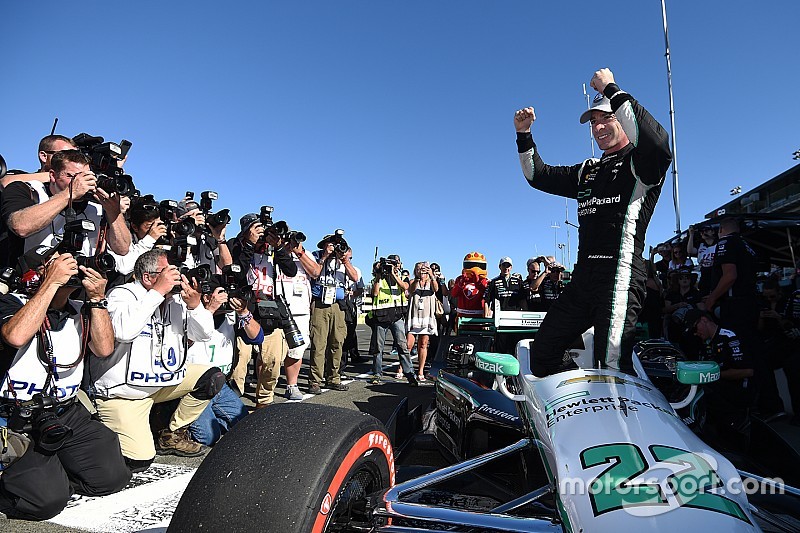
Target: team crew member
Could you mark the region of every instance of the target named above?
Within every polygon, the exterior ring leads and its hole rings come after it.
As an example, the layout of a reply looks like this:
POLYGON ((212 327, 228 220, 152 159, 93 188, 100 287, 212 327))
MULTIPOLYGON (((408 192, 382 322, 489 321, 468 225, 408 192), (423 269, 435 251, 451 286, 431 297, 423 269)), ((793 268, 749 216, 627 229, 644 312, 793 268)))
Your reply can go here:
POLYGON ((671 162, 668 137, 661 125, 631 96, 618 87, 610 70, 602 69, 594 73, 591 84, 598 92, 591 108, 582 114, 580 123, 591 122, 593 136, 603 153, 600 160, 590 159, 572 166, 547 166, 540 157, 530 131, 535 115, 533 107, 518 110, 514 117, 519 155, 524 175, 531 186, 545 192, 578 200, 579 238, 578 262, 574 269, 571 282, 562 295, 552 306, 537 335, 531 357, 531 369, 536 376, 543 376, 561 371, 563 352, 575 338, 591 326, 595 328, 595 357, 602 366, 633 373, 631 357, 635 333, 635 325, 645 294, 645 266, 642 257, 646 229, 658 199, 666 172, 671 162))
POLYGON ((499 266, 501 271, 500 275, 492 279, 487 286, 484 296, 484 315, 490 318, 495 310, 495 300, 499 301, 501 310, 521 310, 523 297, 522 288, 523 279, 521 275, 516 273, 511 273, 511 269, 513 265, 510 257, 503 257, 500 261, 499 266))
MULTIPOLYGON (((26 262, 33 269, 25 274, 28 289, 27 294, 11 293, 0 298, 2 345, 0 356, 1 393, 0 414, 12 429, 28 434, 34 440, 22 456, 5 469, 0 477, 0 511, 14 518, 45 520, 53 517, 64 508, 73 492, 91 496, 102 496, 122 489, 131 476, 122 456, 117 436, 102 424, 92 419, 88 411, 76 398, 83 376, 87 335, 89 347, 97 357, 106 357, 113 352, 113 330, 107 310, 103 304, 106 281, 97 271, 80 266, 81 284, 73 283, 80 270, 76 261, 70 254, 59 255, 47 247, 39 247, 25 254, 26 262), (36 398, 43 407, 46 401, 53 406, 34 410, 33 425, 39 416, 57 416, 46 424, 50 429, 48 436, 16 426, 19 404, 36 398), (81 286, 85 289, 87 299, 85 304, 70 300, 68 296, 81 286), (57 425, 70 428, 72 432, 58 436, 57 425), (88 318, 89 330, 84 332, 83 318, 88 318)), ((4 435, 3 453, 15 448, 13 434, 4 435)))
POLYGON ((706 390, 709 421, 718 438, 729 448, 741 443, 741 439, 747 435, 746 429, 749 410, 753 402, 755 389, 753 381, 754 372, 751 358, 734 332, 719 327, 714 316, 704 311, 690 310, 683 319, 691 332, 705 342, 705 358, 717 362, 720 366, 720 380, 706 385, 706 390))

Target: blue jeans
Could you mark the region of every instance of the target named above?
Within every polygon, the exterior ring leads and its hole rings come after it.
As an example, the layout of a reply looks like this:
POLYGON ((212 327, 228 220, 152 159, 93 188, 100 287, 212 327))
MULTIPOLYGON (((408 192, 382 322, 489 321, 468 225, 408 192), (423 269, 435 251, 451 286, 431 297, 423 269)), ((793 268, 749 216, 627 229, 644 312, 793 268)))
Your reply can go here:
POLYGON ((192 438, 198 443, 210 446, 217 442, 223 434, 228 431, 247 414, 247 409, 237 394, 226 384, 212 400, 199 417, 189 427, 189 432, 192 438))
POLYGON ((398 351, 401 367, 404 374, 413 373, 413 368, 408 351, 405 332, 405 323, 403 319, 400 319, 388 325, 376 325, 375 330, 377 337, 377 352, 373 357, 373 371, 375 375, 380 376, 382 372, 383 360, 383 352, 386 340, 387 331, 391 330, 393 336, 398 346, 398 351))

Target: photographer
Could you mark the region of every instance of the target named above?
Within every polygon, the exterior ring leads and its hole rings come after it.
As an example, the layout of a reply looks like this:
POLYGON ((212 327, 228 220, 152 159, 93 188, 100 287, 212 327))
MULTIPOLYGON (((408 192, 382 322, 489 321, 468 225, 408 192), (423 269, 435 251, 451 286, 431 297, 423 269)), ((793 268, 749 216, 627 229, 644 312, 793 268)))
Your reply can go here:
POLYGON ((214 273, 233 262, 231 254, 225 239, 225 235, 229 218, 217 221, 217 225, 212 226, 205 213, 197 202, 188 198, 178 203, 176 213, 179 222, 190 219, 194 222, 195 228, 194 237, 197 243, 190 246, 188 255, 183 264, 186 268, 194 268, 200 265, 208 265, 214 273))
MULTIPOLYGON (((243 216, 240 220, 241 231, 230 247, 233 260, 245 272, 255 294, 255 314, 264 331, 265 338, 260 348, 260 354, 257 364, 257 373, 256 404, 259 409, 272 403, 274 399, 274 392, 280 372, 280 367, 288 350, 283 328, 288 318, 288 311, 276 293, 275 281, 279 271, 290 278, 297 274, 297 268, 282 239, 273 232, 268 232, 258 214, 251 213, 243 216)), ((252 346, 238 340, 239 359, 232 378, 239 389, 243 394, 248 361, 252 355, 252 346)))
POLYGON ((94 382, 98 413, 102 421, 119 435, 122 452, 132 469, 145 469, 152 461, 156 453, 149 423, 149 416, 152 405, 180 398, 180 402, 166 429, 161 431, 158 438, 158 453, 190 457, 202 454, 205 449, 188 435, 187 426, 196 420, 224 384, 225 377, 218 368, 187 363, 188 342, 207 342, 215 331, 213 317, 202 305, 200 294, 168 259, 165 250, 153 249, 138 257, 134 270, 134 281, 114 288, 108 294, 108 308, 114 329, 116 343, 112 355, 104 359, 91 357, 90 376, 94 382))
POLYGON ((78 265, 71 255, 58 253, 47 247, 38 247, 25 254, 25 263, 32 269, 23 273, 25 282, 21 290, 0 297, 0 318, 3 349, 0 353, 1 394, 0 416, 8 420, 9 431, 18 431, 33 440, 23 455, 4 470, 0 479, 0 511, 16 519, 47 520, 62 511, 73 493, 94 496, 110 494, 123 488, 131 476, 120 451, 117 435, 94 419, 76 398, 84 373, 84 359, 88 347, 99 358, 107 357, 113 350, 113 329, 103 301, 106 281, 98 272, 78 265), (87 300, 82 304, 68 298, 81 285, 85 291, 87 300))
POLYGON ((115 260, 115 271, 126 278, 124 282, 130 281, 129 276, 133 271, 136 260, 144 253, 152 249, 159 240, 165 236, 167 231, 166 226, 160 218, 158 206, 150 195, 133 201, 129 211, 129 217, 131 233, 131 243, 127 255, 121 256, 111 252, 115 260))
POLYGON ((345 391, 349 388, 340 382, 339 373, 342 355, 342 347, 347 334, 344 306, 348 279, 356 283, 361 275, 350 261, 350 256, 346 253, 351 249, 343 237, 344 230, 336 230, 334 234, 325 236, 318 244, 318 250, 312 254, 320 266, 319 274, 312 281, 311 356, 309 394, 320 394, 323 381, 332 390, 345 391))
POLYGON ((120 212, 120 197, 117 193, 111 194, 97 187, 97 178, 89 167, 90 159, 77 150, 56 152, 51 159, 50 181, 47 185, 37 181, 11 183, 4 191, 0 211, 0 216, 8 228, 8 264, 13 266, 23 251, 39 245, 55 246, 59 243, 68 217, 76 219, 90 219, 95 225, 95 229, 85 241, 81 252, 85 255, 93 255, 98 247, 105 244, 97 242, 102 216, 108 221, 107 246, 118 255, 127 255, 131 240, 130 233, 120 212))
POLYGON ((38 147, 38 158, 40 165, 38 172, 28 174, 16 173, 9 173, 0 180, 0 188, 4 188, 14 181, 39 181, 43 183, 50 183, 49 175, 50 165, 53 155, 61 151, 76 150, 77 147, 73 140, 62 135, 57 134, 44 136, 40 141, 38 147))
MULTIPOLYGON (((214 315, 215 330, 208 341, 196 342, 188 349, 188 363, 204 365, 215 365, 226 375, 230 375, 235 355, 237 338, 250 345, 262 344, 264 338, 263 330, 248 309, 246 300, 229 296, 215 275, 209 283, 213 293, 201 295, 203 306, 214 315)), ((218 440, 247 414, 247 410, 238 395, 226 384, 212 400, 200 416, 188 428, 190 434, 195 441, 208 446, 215 444, 218 440)))
MULTIPOLYGON (((373 375, 370 383, 376 384, 381 382, 383 362, 383 354, 387 331, 391 331, 393 338, 397 344, 400 367, 395 375, 395 379, 401 379, 405 375, 410 385, 415 386, 419 384, 414 372, 407 344, 405 325, 406 311, 408 305, 406 294, 409 288, 409 284, 403 280, 399 265, 399 260, 390 257, 381 259, 377 277, 372 280, 371 287, 371 293, 373 297, 373 304, 372 316, 375 326, 374 333, 377 337, 377 350, 373 359, 373 375)), ((421 367, 420 373, 425 374, 421 367)))

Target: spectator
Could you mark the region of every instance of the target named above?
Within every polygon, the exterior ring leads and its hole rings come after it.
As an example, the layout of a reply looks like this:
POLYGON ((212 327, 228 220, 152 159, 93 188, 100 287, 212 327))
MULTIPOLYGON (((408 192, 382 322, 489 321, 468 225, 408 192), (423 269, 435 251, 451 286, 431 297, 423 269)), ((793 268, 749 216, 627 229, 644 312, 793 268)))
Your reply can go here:
POLYGON ((694 267, 692 260, 687 255, 686 246, 682 243, 677 243, 672 246, 672 258, 669 264, 669 271, 686 268, 690 269, 694 267))
MULTIPOLYGON (((256 213, 249 213, 240 218, 240 233, 230 246, 232 259, 247 275, 247 280, 251 283, 255 297, 254 313, 257 317, 264 333, 264 340, 260 347, 257 365, 256 408, 264 408, 274 401, 274 392, 288 348, 283 329, 289 313, 283 303, 276 297, 276 281, 280 270, 286 277, 294 277, 297 273, 297 267, 282 239, 276 233, 267 231, 256 213)), ((248 363, 252 356, 252 346, 241 339, 237 339, 240 356, 232 378, 241 393, 244 393, 244 384, 248 363)))
POLYGON ((520 310, 522 306, 523 293, 522 292, 522 275, 510 272, 513 265, 510 257, 502 257, 499 264, 500 274, 488 283, 484 296, 484 316, 489 317, 493 316, 495 309, 495 300, 499 301, 501 310, 520 310))
POLYGON ((46 185, 38 181, 25 182, 21 181, 13 182, 4 190, 0 215, 9 230, 7 265, 14 265, 23 251, 40 245, 57 246, 64 232, 65 223, 69 220, 89 219, 96 227, 84 241, 80 252, 84 255, 94 255, 97 248, 100 223, 104 214, 108 224, 107 243, 109 248, 119 255, 127 254, 131 241, 130 233, 120 212, 119 196, 97 188, 97 178, 89 167, 89 159, 77 150, 55 152, 50 162, 50 183, 46 185))
POLYGON ((426 382, 425 365, 427 358, 430 337, 438 334, 438 325, 435 313, 436 307, 436 294, 439 288, 438 281, 432 276, 432 272, 427 262, 417 262, 414 268, 414 277, 409 288, 410 299, 409 304, 407 344, 411 347, 418 343, 418 364, 417 381, 426 382))
POLYGON ((677 341, 681 333, 684 329, 683 325, 683 321, 670 320, 670 316, 680 309, 684 308, 688 309, 695 308, 700 301, 700 295, 694 285, 694 276, 691 270, 685 268, 678 271, 677 277, 678 281, 678 285, 677 290, 673 290, 665 295, 662 313, 665 317, 665 322, 669 324, 668 333, 668 339, 672 341, 677 341))
MULTIPOLYGON (((232 371, 237 337, 252 345, 260 345, 263 341, 263 331, 247 307, 247 302, 237 298, 229 298, 227 292, 220 286, 216 277, 212 277, 208 285, 214 292, 201 295, 202 304, 214 317, 215 329, 209 340, 194 343, 188 350, 187 363, 200 365, 215 366, 227 377, 232 371), (228 303, 231 310, 225 310, 228 303)), ((207 446, 212 446, 226 433, 247 414, 247 409, 239 397, 226 383, 215 396, 197 419, 189 425, 188 431, 194 441, 207 446)))
POLYGON ((647 323, 648 329, 648 338, 652 339, 661 338, 663 335, 663 323, 662 312, 663 302, 661 282, 652 261, 647 261, 646 295, 640 319, 647 323))
POLYGON ((438 263, 434 262, 430 264, 431 272, 431 277, 437 281, 438 287, 436 294, 436 298, 442 303, 443 315, 437 318, 437 330, 438 334, 429 338, 429 344, 428 353, 435 357, 438 351, 440 339, 448 333, 447 327, 450 313, 451 313, 449 298, 449 292, 445 278, 438 263))
POLYGON ((342 236, 343 230, 337 230, 334 234, 325 236, 318 244, 318 249, 313 255, 317 262, 321 266, 319 275, 313 280, 312 287, 313 298, 311 320, 311 359, 309 385, 309 394, 320 394, 322 384, 333 390, 346 391, 350 388, 341 382, 339 373, 342 355, 342 348, 347 332, 344 309, 345 291, 349 280, 355 282, 360 278, 360 274, 350 262, 350 249, 342 236))
MULTIPOLYGON (((37 398, 54 402, 49 414, 56 417, 48 422, 51 428, 59 424, 71 428, 70 433, 52 441, 45 439, 37 432, 26 432, 33 441, 22 456, 5 468, 0 479, 0 511, 11 517, 32 520, 48 520, 65 508, 73 492, 89 496, 102 496, 121 490, 132 476, 121 454, 117 435, 95 420, 76 397, 84 374, 84 349, 82 339, 89 337, 88 346, 98 358, 106 357, 113 352, 113 330, 104 302, 105 279, 96 271, 79 266, 70 254, 59 255, 49 248, 39 246, 25 255, 31 271, 25 278, 37 281, 28 285, 32 294, 11 293, 0 297, 0 316, 2 343, 0 366, 2 374, 0 416, 13 420, 18 403, 37 398), (85 304, 68 299, 80 285, 86 292, 85 304), (88 331, 84 331, 82 305, 88 308, 88 331), (80 284, 73 283, 80 270, 83 274, 80 284), (46 341, 53 350, 48 350, 43 346, 46 341)), ((4 454, 8 451, 14 433, 7 434, 3 427, 4 454)))
POLYGON ((714 259, 718 238, 716 229, 708 223, 700 226, 699 230, 693 226, 689 226, 689 236, 687 244, 687 251, 689 256, 697 258, 700 269, 700 277, 698 285, 698 290, 701 296, 707 296, 713 288, 713 271, 714 259))
POLYGON ((672 259, 672 247, 668 244, 659 244, 655 252, 656 253, 661 256, 661 259, 655 262, 654 264, 657 275, 662 282, 666 282, 666 276, 669 271, 669 266, 672 259))
POLYGON ((174 265, 169 265, 165 250, 155 249, 141 254, 134 267, 134 281, 114 288, 108 294, 108 307, 116 341, 113 353, 105 359, 94 357, 90 359, 90 374, 93 379, 99 418, 118 435, 123 454, 134 471, 146 468, 152 461, 156 453, 149 425, 149 416, 152 405, 180 398, 180 402, 167 427, 159 433, 158 453, 191 457, 203 454, 204 447, 189 437, 187 426, 196 420, 223 385, 225 378, 218 368, 204 365, 187 364, 187 343, 208 341, 215 330, 213 316, 202 306, 200 294, 174 265), (180 286, 180 294, 173 293, 176 286, 180 286))
POLYGON ((565 292, 550 309, 537 334, 531 356, 531 369, 535 376, 546 376, 574 366, 563 362, 564 350, 590 326, 595 326, 594 356, 598 365, 634 374, 632 355, 636 331, 636 322, 645 294, 645 274, 642 256, 645 232, 658 199, 666 171, 671 162, 668 135, 661 125, 634 99, 618 87, 610 70, 602 69, 594 73, 590 84, 599 92, 591 108, 582 113, 581 122, 591 121, 593 135, 603 154, 600 160, 587 160, 571 166, 549 166, 542 161, 531 134, 535 115, 533 107, 517 110, 514 118, 520 162, 525 176, 531 186, 552 194, 578 199, 578 216, 580 224, 578 262, 565 292))
POLYGON ((371 282, 371 291, 373 298, 373 316, 375 323, 375 330, 377 347, 373 362, 373 372, 371 383, 376 384, 381 382, 383 362, 383 354, 387 331, 391 331, 394 338, 398 345, 398 354, 400 361, 400 367, 395 375, 395 379, 402 379, 405 375, 410 385, 414 386, 418 385, 410 358, 406 339, 405 320, 407 307, 406 292, 410 286, 402 278, 398 263, 380 262, 378 274, 371 282))
POLYGON ((448 334, 451 332, 455 333, 456 327, 458 298, 453 292, 455 285, 455 279, 450 278, 447 283, 448 294, 447 298, 450 305, 450 312, 448 316, 448 326, 447 330, 448 334))

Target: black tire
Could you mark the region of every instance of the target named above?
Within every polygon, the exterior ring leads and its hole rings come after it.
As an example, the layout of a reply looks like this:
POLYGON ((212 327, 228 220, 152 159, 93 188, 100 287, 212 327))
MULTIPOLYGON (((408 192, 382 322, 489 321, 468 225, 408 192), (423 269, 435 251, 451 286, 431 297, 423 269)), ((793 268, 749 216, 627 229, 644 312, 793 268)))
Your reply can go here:
POLYGON ((172 518, 168 533, 208 531, 305 533, 309 532, 348 531, 346 525, 350 519, 360 522, 359 507, 351 505, 368 494, 392 486, 395 478, 393 449, 382 424, 372 416, 348 409, 303 403, 275 405, 255 412, 244 419, 211 450, 188 485, 172 518))

